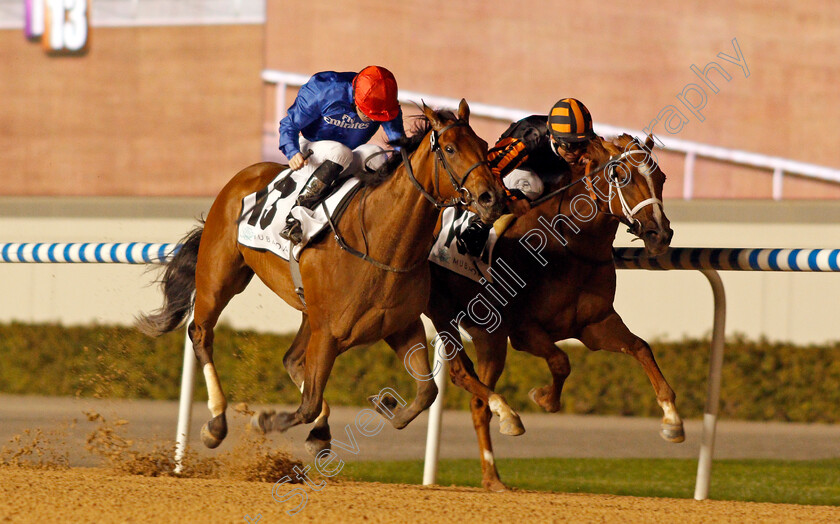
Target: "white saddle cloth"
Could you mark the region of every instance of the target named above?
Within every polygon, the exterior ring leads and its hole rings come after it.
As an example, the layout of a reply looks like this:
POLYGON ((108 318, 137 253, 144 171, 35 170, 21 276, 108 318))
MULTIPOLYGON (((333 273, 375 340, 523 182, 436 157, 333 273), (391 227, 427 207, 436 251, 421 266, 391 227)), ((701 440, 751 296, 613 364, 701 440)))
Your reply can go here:
POLYGON ((447 208, 443 211, 441 219, 442 225, 441 230, 431 250, 428 260, 433 263, 478 282, 485 278, 489 283, 493 281, 489 272, 490 262, 492 262, 492 252, 498 237, 495 228, 491 228, 484 250, 486 257, 477 258, 460 249, 457 243, 458 235, 467 228, 474 213, 454 208, 447 208), (481 259, 485 258, 487 262, 481 259))
MULTIPOLYGON (((254 249, 269 251, 289 261, 290 242, 278 235, 285 225, 286 218, 290 211, 301 223, 303 234, 303 241, 291 250, 296 259, 300 256, 300 252, 309 240, 322 231, 329 222, 321 204, 313 210, 293 206, 308 177, 307 175, 287 169, 279 174, 268 186, 269 191, 266 197, 260 204, 256 205, 262 192, 253 193, 243 198, 238 229, 238 243, 254 249)), ((324 201, 331 215, 353 188, 361 182, 354 177, 350 177, 324 201)))

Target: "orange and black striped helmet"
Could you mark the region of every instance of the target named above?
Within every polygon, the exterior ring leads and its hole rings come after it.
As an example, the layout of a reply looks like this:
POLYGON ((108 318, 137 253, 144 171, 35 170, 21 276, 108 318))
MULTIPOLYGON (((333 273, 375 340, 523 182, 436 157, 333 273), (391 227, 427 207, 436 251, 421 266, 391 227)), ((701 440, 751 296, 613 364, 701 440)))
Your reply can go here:
POLYGON ((548 128, 554 139, 566 142, 581 142, 594 137, 593 127, 591 115, 587 108, 578 100, 573 98, 564 98, 555 103, 548 116, 548 128))

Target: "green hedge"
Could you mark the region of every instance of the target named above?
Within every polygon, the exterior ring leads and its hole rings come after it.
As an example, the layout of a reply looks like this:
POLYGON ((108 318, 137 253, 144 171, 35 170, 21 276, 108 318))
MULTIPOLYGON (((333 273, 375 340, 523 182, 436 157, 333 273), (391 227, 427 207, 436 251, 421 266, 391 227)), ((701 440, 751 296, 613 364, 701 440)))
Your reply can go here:
MULTIPOLYGON (((12 323, 0 325, 0 392, 12 394, 72 395, 83 397, 177 399, 179 394, 183 341, 183 330, 153 340, 129 328, 105 326, 69 327, 12 323)), ((840 343, 805 347, 735 336, 728 340, 723 369, 721 416, 728 419, 840 423, 840 343)), ((563 344, 572 361, 572 372, 563 391, 563 413, 641 416, 661 416, 654 392, 639 363, 626 355, 589 351, 577 345, 563 344)), ((300 394, 286 374, 281 358, 293 337, 236 331, 220 326, 215 336, 215 358, 223 386, 231 402, 298 404, 300 394)), ((336 405, 364 405, 368 396, 390 386, 407 398, 414 394, 414 383, 392 351, 383 342, 370 347, 353 349, 338 358, 327 388, 327 400, 336 405)), ((665 376, 677 394, 677 406, 683 417, 696 418, 702 415, 708 368, 708 340, 687 339, 676 342, 652 342, 653 351, 665 376)), ((539 411, 526 395, 532 387, 547 384, 550 378, 544 362, 529 355, 510 350, 505 371, 496 389, 519 411, 539 411)), ((468 394, 452 386, 447 390, 446 405, 450 408, 467 409, 468 394)), ((197 398, 207 398, 202 379, 197 382, 197 398)))

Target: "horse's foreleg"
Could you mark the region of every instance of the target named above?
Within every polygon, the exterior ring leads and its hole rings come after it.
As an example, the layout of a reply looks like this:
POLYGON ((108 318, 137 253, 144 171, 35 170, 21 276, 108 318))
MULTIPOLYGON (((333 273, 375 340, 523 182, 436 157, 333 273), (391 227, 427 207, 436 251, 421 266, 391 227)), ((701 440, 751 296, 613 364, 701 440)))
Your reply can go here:
MULTIPOLYGON (((298 333, 283 358, 284 365, 289 375, 293 381, 302 392, 304 383, 304 373, 305 351, 309 341, 311 333, 307 314, 304 313, 298 333)), ((305 442, 305 449, 313 456, 317 456, 321 451, 330 449, 331 434, 328 421, 330 411, 327 402, 323 399, 321 412, 315 421, 314 425, 305 442)))
POLYGON ((538 405, 548 412, 558 412, 561 407, 561 394, 564 383, 570 373, 570 362, 567 354, 555 345, 549 334, 538 326, 530 325, 524 327, 520 326, 516 333, 511 335, 511 344, 517 351, 524 351, 544 359, 552 376, 552 384, 541 387, 536 387, 530 390, 529 397, 538 405))
MULTIPOLYGON (((500 479, 496 468, 489 426, 492 415, 487 402, 477 396, 473 396, 470 405, 473 423, 478 439, 482 476, 482 485, 487 489, 494 491, 502 491, 507 488, 500 479)), ((504 368, 507 349, 507 339, 503 337, 495 337, 477 347, 477 369, 480 380, 490 388, 494 388, 504 368)))
MULTIPOLYGON (((455 385, 471 393, 487 405, 492 413, 499 417, 500 431, 503 435, 516 436, 523 434, 525 430, 518 414, 513 410, 502 396, 496 393, 477 376, 471 360, 467 355, 465 350, 461 349, 457 351, 450 361, 450 378, 455 385)), ((477 351, 483 351, 492 344, 499 344, 498 339, 503 340, 506 347, 507 338, 489 333, 479 328, 469 330, 477 351)), ((457 340, 460 344, 460 336, 456 334, 457 340)))
POLYGON ((663 376, 655 360, 649 345, 642 339, 630 332, 617 313, 612 312, 607 318, 600 322, 588 326, 582 330, 580 340, 589 348, 593 350, 604 349, 610 351, 626 353, 632 355, 643 367, 654 388, 658 402, 664 413, 660 435, 666 440, 675 443, 684 442, 684 432, 683 423, 675 407, 675 394, 663 376))
POLYGON ((196 287, 194 319, 189 328, 189 332, 195 354, 202 368, 208 392, 208 405, 212 418, 202 427, 201 434, 202 442, 209 448, 216 448, 227 435, 227 426, 225 414, 227 404, 213 360, 213 349, 214 329, 220 313, 229 302, 232 297, 244 290, 253 275, 252 271, 241 263, 241 259, 232 254, 230 257, 218 256, 212 268, 203 265, 200 257, 196 272, 196 287))
MULTIPOLYGON (((458 293, 456 283, 448 280, 450 273, 432 265, 432 281, 431 292, 426 312, 440 335, 446 334, 452 341, 446 341, 445 356, 449 361, 449 375, 453 384, 471 393, 489 407, 490 411, 498 416, 500 421, 500 430, 502 434, 515 436, 524 433, 524 428, 518 415, 508 404, 502 396, 496 393, 478 378, 472 362, 464 349, 459 329, 452 330, 452 319, 458 319, 462 315, 460 307, 455 304, 453 292, 458 293)), ((478 352, 480 345, 493 344, 492 340, 498 337, 504 341, 505 349, 507 344, 507 334, 501 334, 498 330, 495 335, 476 327, 468 329, 478 352)))
POLYGON ((339 351, 336 341, 328 335, 317 332, 312 332, 303 357, 304 363, 303 367, 302 394, 301 404, 296 412, 286 413, 263 412, 254 416, 252 423, 257 429, 264 432, 277 431, 281 432, 303 423, 307 424, 313 422, 322 412, 326 408, 328 415, 328 409, 323 401, 323 392, 339 351))
POLYGON ((391 395, 382 394, 369 398, 373 403, 376 410, 388 419, 395 428, 401 429, 408 425, 413 419, 433 403, 437 395, 438 390, 429 367, 428 354, 426 343, 425 331, 421 320, 418 318, 404 330, 386 337, 385 340, 396 353, 401 363, 405 365, 406 369, 416 382, 417 392, 413 401, 403 408, 397 405, 399 401, 391 395))

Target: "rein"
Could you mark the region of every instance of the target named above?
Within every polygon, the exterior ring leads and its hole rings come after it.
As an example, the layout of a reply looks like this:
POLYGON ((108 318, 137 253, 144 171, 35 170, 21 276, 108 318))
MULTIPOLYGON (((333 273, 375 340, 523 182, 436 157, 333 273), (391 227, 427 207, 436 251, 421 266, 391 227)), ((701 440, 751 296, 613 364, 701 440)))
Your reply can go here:
MULTIPOLYGON (((425 256, 412 266, 405 268, 399 268, 382 263, 374 259, 367 254, 360 251, 354 248, 347 243, 339 231, 328 210, 325 203, 322 202, 322 207, 327 217, 330 226, 333 232, 334 238, 341 249, 371 264, 380 269, 396 273, 408 273, 415 270, 428 260, 425 256)), ((364 228, 362 230, 364 235, 364 228)))
MULTIPOLYGON (((472 195, 464 186, 469 175, 477 168, 486 164, 486 160, 477 162, 470 167, 459 181, 456 177, 451 167, 446 160, 438 142, 438 135, 442 134, 451 128, 467 126, 464 122, 457 121, 444 127, 439 133, 433 129, 430 134, 430 151, 434 152, 438 160, 435 164, 435 175, 433 182, 436 192, 438 192, 439 180, 438 161, 442 164, 448 175, 451 183, 460 196, 451 198, 445 201, 439 201, 436 197, 424 189, 414 174, 408 154, 405 148, 401 148, 403 163, 408 174, 409 178, 422 195, 437 209, 462 205, 467 205, 472 202, 472 195)), ((418 262, 407 268, 399 268, 382 263, 349 245, 343 237, 325 205, 322 201, 322 206, 338 246, 343 250, 373 265, 379 269, 395 273, 410 273, 418 268, 427 261, 427 257, 421 258, 418 262)), ((367 248, 367 237, 362 223, 361 231, 367 248)))
MULTIPOLYGON (((541 202, 560 193, 560 198, 558 204, 558 213, 560 213, 565 195, 565 190, 585 180, 588 182, 587 188, 593 201, 597 202, 591 181, 591 162, 588 162, 585 169, 585 174, 580 178, 558 189, 539 199, 541 202)), ((572 257, 594 266, 599 266, 614 263, 612 258, 602 260, 596 259, 577 253, 567 244, 561 244, 564 250, 572 257)), ((563 221, 559 221, 558 225, 563 228, 563 221)), ((594 172, 597 173, 604 169, 603 167, 594 172)), ((610 215, 612 213, 605 213, 610 215)))
MULTIPOLYGON (((441 202, 436 197, 425 190, 414 174, 408 154, 403 147, 401 151, 404 165, 410 179, 421 194, 438 209, 460 205, 469 205, 473 200, 472 195, 464 186, 468 177, 475 169, 487 164, 486 160, 477 162, 470 167, 459 182, 445 157, 438 142, 438 137, 451 128, 468 126, 463 122, 458 121, 444 127, 439 133, 433 129, 430 133, 430 150, 435 153, 437 159, 444 167, 452 185, 460 195, 441 202)), ((438 163, 436 162, 433 183, 436 192, 440 191, 438 163)))
MULTIPOLYGON (((588 178, 589 174, 587 174, 572 182, 567 184, 536 199, 531 201, 531 206, 534 207, 541 204, 558 195, 564 192, 568 189, 574 186, 588 178)), ((589 165, 588 163, 587 169, 589 165)))
MULTIPOLYGON (((662 201, 654 197, 643 200, 631 209, 623 193, 622 188, 617 182, 617 177, 615 173, 616 165, 627 156, 632 155, 633 151, 621 153, 609 158, 607 162, 595 171, 591 171, 592 167, 591 161, 586 164, 584 175, 577 179, 532 201, 531 206, 535 207, 559 195, 558 211, 562 207, 565 191, 581 182, 585 181, 591 199, 597 204, 599 198, 594 189, 595 185, 592 179, 599 173, 608 169, 607 180, 609 191, 607 203, 607 211, 601 210, 599 205, 598 210, 605 215, 613 217, 629 226, 628 232, 633 233, 633 229, 639 229, 641 225, 634 215, 648 205, 658 205, 662 210, 662 201), (618 195, 624 217, 612 212, 612 204, 614 193, 618 195)), ((603 265, 614 262, 613 258, 605 260, 596 260, 576 253, 570 249, 568 245, 563 245, 564 249, 572 256, 594 265, 603 265)))
MULTIPOLYGON (((659 206, 660 212, 664 212, 662 201, 654 196, 646 199, 638 203, 631 209, 624 195, 623 186, 618 183, 615 171, 617 163, 626 157, 635 153, 631 150, 612 157, 609 160, 599 171, 609 167, 607 177, 607 181, 609 188, 608 201, 608 211, 604 213, 617 219, 628 226, 628 232, 636 234, 635 230, 641 230, 641 222, 634 217, 640 210, 649 205, 659 206), (612 205, 614 192, 618 195, 620 204, 624 217, 612 212, 612 205), (626 218, 626 222, 621 218, 626 218)), ((594 183, 591 179, 592 174, 589 173, 589 165, 587 165, 587 173, 584 177, 588 179, 588 186, 591 198, 596 201, 594 191, 594 183)))

